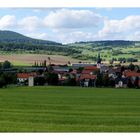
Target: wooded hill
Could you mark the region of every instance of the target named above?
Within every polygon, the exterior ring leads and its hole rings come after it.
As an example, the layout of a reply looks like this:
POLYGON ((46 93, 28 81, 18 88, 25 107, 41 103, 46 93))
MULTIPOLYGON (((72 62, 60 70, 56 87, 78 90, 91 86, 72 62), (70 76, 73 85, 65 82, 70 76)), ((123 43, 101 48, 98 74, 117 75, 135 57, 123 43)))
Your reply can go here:
POLYGON ((109 60, 111 57, 116 59, 123 58, 127 58, 125 59, 132 58, 139 59, 140 61, 140 41, 135 41, 115 40, 95 41, 81 42, 77 42, 64 45, 62 43, 58 43, 53 41, 34 39, 23 35, 12 31, 0 31, 0 51, 12 52, 23 51, 35 53, 42 53, 53 54, 68 55, 73 57, 74 58, 85 60, 95 60, 96 62, 98 52, 100 52, 103 60, 109 60))
POLYGON ((64 54, 69 55, 72 53, 78 53, 78 51, 66 47, 60 43, 55 42, 46 40, 34 39, 12 31, 0 31, 0 51, 11 51, 9 52, 16 51, 31 51, 37 53, 39 53, 43 51, 47 51, 49 53, 60 53, 64 54))

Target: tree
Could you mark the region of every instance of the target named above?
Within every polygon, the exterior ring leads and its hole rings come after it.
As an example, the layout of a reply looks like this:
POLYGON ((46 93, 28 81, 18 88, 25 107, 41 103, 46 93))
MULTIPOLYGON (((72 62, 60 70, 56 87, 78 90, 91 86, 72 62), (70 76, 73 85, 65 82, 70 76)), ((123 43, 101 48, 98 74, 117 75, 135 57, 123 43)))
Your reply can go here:
POLYGON ((6 83, 4 78, 2 77, 0 77, 0 88, 4 87, 5 85, 6 87, 6 83))
POLYGON ((110 78, 108 84, 109 87, 115 87, 115 80, 112 78, 110 78))
POLYGON ((36 60, 34 63, 35 68, 37 65, 36 60))
POLYGON ((135 88, 139 88, 139 77, 136 77, 136 78, 134 82, 134 86, 135 88))
POLYGON ((3 69, 7 69, 12 67, 12 64, 8 61, 7 60, 5 61, 4 62, 2 66, 3 69))
POLYGON ((46 82, 45 78, 43 77, 35 77, 34 80, 35 85, 44 85, 46 82))
POLYGON ((96 82, 96 86, 99 87, 103 86, 103 75, 99 73, 97 75, 96 82))
POLYGON ((79 67, 78 69, 77 67, 77 72, 80 73, 84 70, 84 67, 79 67))
POLYGON ((135 65, 135 69, 134 69, 137 73, 140 69, 140 67, 137 65, 135 65))
POLYGON ((70 67, 69 72, 72 72, 74 70, 71 68, 70 67))
POLYGON ((129 88, 133 88, 134 86, 134 85, 131 80, 129 77, 127 85, 129 88))
POLYGON ((0 70, 2 67, 2 63, 0 61, 0 70))
POLYGON ((1 76, 5 81, 6 85, 11 84, 16 84, 17 82, 17 77, 15 73, 7 72, 5 72, 1 74, 1 76))
POLYGON ((77 82, 76 84, 76 79, 74 78, 68 78, 68 80, 66 84, 66 85, 71 86, 76 86, 77 82))
POLYGON ((54 69, 53 68, 50 64, 48 67, 48 72, 53 72, 54 69))
POLYGON ((12 84, 16 84, 17 82, 17 77, 15 73, 7 72, 3 72, 1 73, 0 74, 0 88, 1 88, 7 85, 12 84))
POLYGON ((48 57, 49 65, 51 64, 51 59, 52 58, 48 57))
POLYGON ((103 80, 103 84, 106 88, 108 86, 109 80, 108 74, 105 74, 102 79, 103 80))
POLYGON ((68 65, 71 65, 71 63, 72 62, 68 61, 68 65))
POLYGON ((46 67, 47 63, 47 61, 45 59, 44 62, 43 66, 46 67))
POLYGON ((125 67, 123 66, 121 66, 121 72, 124 72, 125 71, 125 67))
POLYGON ((134 71, 135 67, 135 65, 131 63, 128 67, 131 71, 134 71))
POLYGON ((49 73, 51 72, 45 74, 46 78, 46 82, 47 81, 49 85, 58 85, 58 74, 54 73, 49 73))

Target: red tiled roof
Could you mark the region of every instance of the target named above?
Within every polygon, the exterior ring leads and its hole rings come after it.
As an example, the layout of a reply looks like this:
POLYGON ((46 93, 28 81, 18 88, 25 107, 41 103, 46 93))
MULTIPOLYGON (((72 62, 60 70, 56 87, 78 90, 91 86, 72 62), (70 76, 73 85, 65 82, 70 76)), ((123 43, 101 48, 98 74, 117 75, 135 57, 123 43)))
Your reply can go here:
POLYGON ((89 74, 93 71, 91 70, 84 70, 83 69, 82 74, 89 74))
POLYGON ((32 76, 33 76, 33 77, 37 75, 36 73, 18 73, 17 76, 17 78, 28 78, 32 76))
POLYGON ((95 66, 85 66, 84 69, 87 70, 96 70, 98 68, 95 66))
POLYGON ((85 79, 96 79, 96 75, 84 74, 83 73, 80 77, 80 80, 85 79))
POLYGON ((125 71, 124 73, 126 77, 130 77, 135 76, 135 77, 140 76, 140 73, 138 73, 134 71, 125 71))

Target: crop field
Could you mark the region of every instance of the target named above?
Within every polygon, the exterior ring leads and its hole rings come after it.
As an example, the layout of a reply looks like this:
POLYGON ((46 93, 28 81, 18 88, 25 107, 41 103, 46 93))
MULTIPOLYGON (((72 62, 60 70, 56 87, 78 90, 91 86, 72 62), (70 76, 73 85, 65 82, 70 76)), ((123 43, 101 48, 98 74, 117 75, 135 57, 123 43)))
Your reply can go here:
POLYGON ((72 59, 71 57, 58 55, 54 55, 38 54, 27 54, 29 53, 25 54, 27 53, 23 54, 25 53, 21 54, 12 53, 10 54, 0 54, 0 62, 2 62, 6 60, 10 61, 13 65, 18 66, 30 66, 34 65, 35 60, 36 61, 40 64, 40 62, 44 61, 45 59, 49 65, 48 57, 50 57, 51 61, 51 63, 56 64, 67 64, 68 62, 69 61, 75 63, 79 61, 80 60, 72 59))
POLYGON ((11 87, 0 89, 0 132, 140 132, 140 89, 124 89, 92 88, 68 87, 59 87, 47 86, 45 87, 11 87))

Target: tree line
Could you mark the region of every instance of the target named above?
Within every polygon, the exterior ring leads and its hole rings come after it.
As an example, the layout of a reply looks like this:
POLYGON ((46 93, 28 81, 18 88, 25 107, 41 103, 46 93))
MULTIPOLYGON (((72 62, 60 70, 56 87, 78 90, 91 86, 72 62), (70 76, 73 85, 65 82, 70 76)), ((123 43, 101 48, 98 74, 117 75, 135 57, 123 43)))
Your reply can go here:
POLYGON ((51 45, 40 44, 24 43, 12 43, 8 42, 4 43, 5 42, 1 43, 0 44, 0 50, 3 51, 7 51, 11 52, 14 51, 14 52, 19 50, 28 51, 40 51, 42 50, 47 51, 58 52, 62 52, 68 55, 79 53, 81 52, 81 51, 71 48, 66 47, 61 45, 53 45, 49 44, 51 45))

